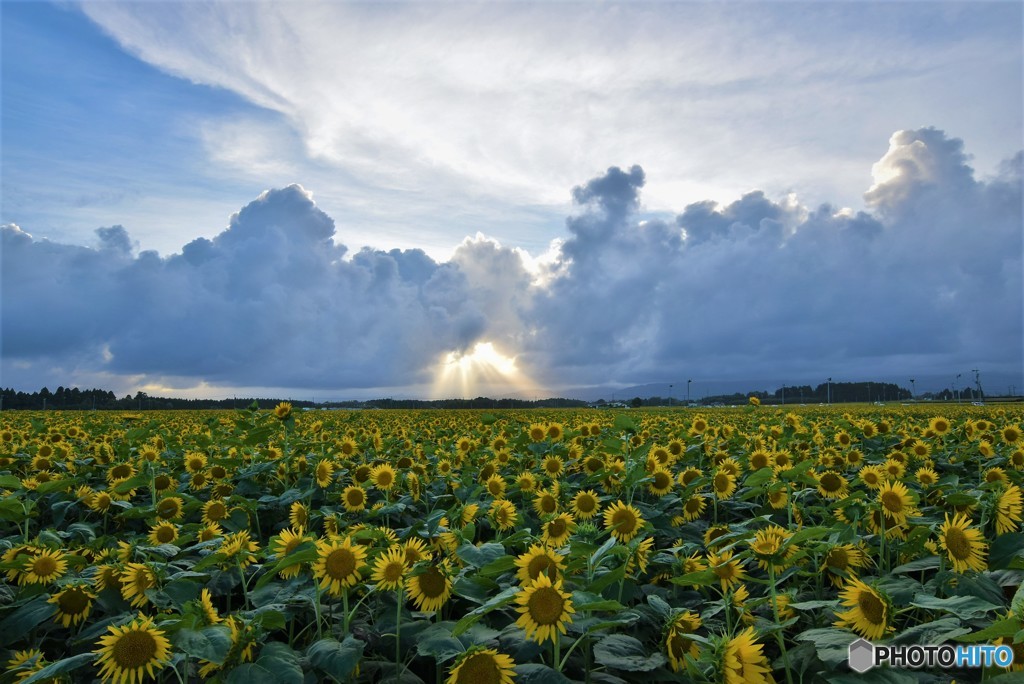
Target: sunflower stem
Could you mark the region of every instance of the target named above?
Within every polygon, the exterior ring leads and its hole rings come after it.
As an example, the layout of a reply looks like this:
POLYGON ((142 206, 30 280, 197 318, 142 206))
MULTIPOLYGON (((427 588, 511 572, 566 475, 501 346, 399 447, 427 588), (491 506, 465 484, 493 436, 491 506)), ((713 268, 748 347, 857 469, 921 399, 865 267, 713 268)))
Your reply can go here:
POLYGON ((561 672, 562 666, 560 656, 560 635, 556 632, 553 639, 553 664, 557 672, 561 672))
POLYGON ((348 634, 349 630, 350 615, 349 612, 349 603, 348 590, 347 588, 342 592, 343 604, 343 634, 348 634))
POLYGON ((314 606, 317 630, 317 637, 319 641, 322 637, 321 600, 321 589, 318 583, 315 587, 315 597, 314 606))
POLYGON ((236 556, 236 566, 239 572, 243 591, 245 609, 247 610, 251 609, 251 607, 245 574, 241 564, 240 558, 236 556))
MULTIPOLYGON (((770 559, 768 563, 769 577, 769 590, 772 603, 772 607, 776 625, 781 625, 781 620, 777 598, 775 565, 770 559)), ((793 684, 792 673, 784 636, 781 630, 776 630, 776 636, 783 658, 787 684, 793 684)))
POLYGON ((401 669, 400 646, 400 626, 402 610, 402 593, 400 589, 395 592, 396 600, 396 614, 395 637, 396 640, 395 651, 396 677, 400 673, 401 669))

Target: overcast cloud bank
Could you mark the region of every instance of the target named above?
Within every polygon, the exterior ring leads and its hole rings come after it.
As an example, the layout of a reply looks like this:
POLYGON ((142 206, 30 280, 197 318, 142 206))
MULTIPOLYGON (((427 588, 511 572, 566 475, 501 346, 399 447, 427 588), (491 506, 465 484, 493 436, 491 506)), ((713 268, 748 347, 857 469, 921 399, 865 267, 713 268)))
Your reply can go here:
POLYGON ((871 169, 875 182, 864 194, 866 212, 853 212, 828 205, 805 207, 796 196, 772 198, 756 190, 723 205, 710 201, 687 204, 673 221, 639 221, 646 174, 641 167, 615 168, 571 190, 576 210, 543 259, 479 235, 461 243, 450 260, 441 264, 417 249, 347 253, 343 233, 299 184, 267 191, 231 217, 228 228, 212 239, 198 238, 170 257, 136 249, 122 226, 99 228, 93 248, 38 240, 14 224, 2 226, 2 367, 5 384, 28 390, 50 384, 192 387, 202 382, 218 387, 273 387, 337 395, 354 388, 405 388, 426 393, 443 355, 491 341, 543 389, 606 383, 672 382, 691 377, 821 379, 822 375, 870 378, 899 374, 946 374, 972 368, 1019 378, 1022 372, 1022 154, 1006 161, 998 178, 976 179, 960 140, 927 128, 893 134, 887 154, 871 169))

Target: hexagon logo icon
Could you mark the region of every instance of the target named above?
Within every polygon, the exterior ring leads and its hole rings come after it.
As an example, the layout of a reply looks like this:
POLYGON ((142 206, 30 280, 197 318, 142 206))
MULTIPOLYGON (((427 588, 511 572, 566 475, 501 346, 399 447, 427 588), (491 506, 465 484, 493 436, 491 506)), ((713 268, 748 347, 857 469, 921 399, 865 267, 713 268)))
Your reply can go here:
POLYGON ((874 648, 872 643, 862 638, 860 638, 850 644, 848 650, 848 662, 851 669, 858 673, 863 673, 874 667, 874 648))

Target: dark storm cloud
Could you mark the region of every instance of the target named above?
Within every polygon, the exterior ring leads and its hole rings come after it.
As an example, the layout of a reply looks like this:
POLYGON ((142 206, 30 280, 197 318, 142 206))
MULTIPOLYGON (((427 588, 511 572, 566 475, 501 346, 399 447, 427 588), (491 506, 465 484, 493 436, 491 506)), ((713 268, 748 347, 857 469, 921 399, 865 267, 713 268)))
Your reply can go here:
POLYGON ((317 388, 376 387, 426 382, 441 355, 487 341, 517 356, 521 367, 543 386, 671 381, 694 376, 723 378, 813 378, 825 374, 864 377, 976 367, 1020 375, 1022 334, 1021 155, 1009 160, 995 179, 976 179, 961 142, 933 128, 898 132, 873 170, 876 182, 865 194, 867 212, 855 213, 828 205, 807 208, 791 197, 775 200, 756 190, 724 205, 700 201, 684 207, 674 221, 639 221, 644 170, 614 168, 571 191, 578 210, 566 221, 567 235, 550 260, 537 265, 522 253, 481 236, 464 240, 447 263, 437 263, 420 250, 362 250, 351 255, 335 241, 335 224, 299 185, 268 191, 233 216, 227 229, 210 240, 196 239, 170 258, 138 253, 124 227, 100 228, 97 249, 35 240, 15 226, 3 227, 3 351, 5 372, 34 365, 86 372, 183 377, 219 384, 317 388))

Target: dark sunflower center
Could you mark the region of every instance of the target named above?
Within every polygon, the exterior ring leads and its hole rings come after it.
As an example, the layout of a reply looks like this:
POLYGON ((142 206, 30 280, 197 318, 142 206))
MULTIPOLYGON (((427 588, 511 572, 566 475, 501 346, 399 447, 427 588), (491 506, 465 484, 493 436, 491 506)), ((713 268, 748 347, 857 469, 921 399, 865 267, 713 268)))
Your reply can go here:
POLYGON ((33 561, 32 570, 35 575, 42 577, 46 577, 54 573, 57 568, 57 560, 50 556, 45 555, 37 558, 33 561))
POLYGON ((858 607, 868 621, 875 625, 879 625, 884 624, 885 618, 885 605, 881 599, 872 592, 868 591, 861 591, 858 596, 858 607))
POLYGON ((669 638, 667 644, 670 652, 675 660, 683 660, 685 656, 690 650, 693 643, 691 639, 682 636, 677 633, 673 632, 669 638))
POLYGON ((714 488, 718 491, 724 491, 728 490, 730 484, 730 480, 728 476, 724 473, 717 473, 714 478, 714 488))
POLYGON ((550 537, 559 538, 565 534, 567 530, 567 525, 564 519, 560 518, 556 518, 548 523, 547 530, 550 537))
POLYGON ((653 481, 654 487, 660 490, 666 489, 671 485, 672 479, 670 474, 665 472, 657 472, 654 476, 653 481))
POLYGON ((558 622, 563 613, 565 601, 560 592, 552 587, 538 587, 531 595, 528 602, 529 616, 539 625, 553 625, 558 622))
POLYGON ((399 581, 402 576, 404 568, 404 563, 392 561, 387 564, 384 569, 383 574, 384 580, 390 583, 399 581))
POLYGON ((701 500, 696 498, 690 498, 684 505, 684 509, 687 513, 694 514, 698 513, 700 509, 701 500))
POLYGON ((578 510, 583 513, 588 513, 594 510, 596 505, 596 501, 591 495, 584 495, 577 498, 576 505, 578 510))
POLYGON ((637 523, 636 516, 628 509, 619 509, 613 514, 612 519, 613 526, 619 533, 628 534, 632 532, 636 527, 637 523))
POLYGON ((419 577, 419 587, 422 594, 429 598, 437 598, 443 596, 445 592, 446 586, 445 578, 436 567, 431 567, 419 577))
POLYGON ((950 554, 955 558, 959 560, 963 560, 969 558, 971 554, 971 544, 963 530, 956 527, 951 527, 946 531, 945 538, 945 545, 950 554))
POLYGON ((226 515, 226 506, 220 502, 213 502, 207 509, 207 518, 214 521, 223 519, 226 515))
POLYGON ((889 512, 896 513, 902 513, 904 506, 904 502, 902 496, 893 491, 886 491, 881 496, 881 501, 883 505, 889 512))
POLYGON ((168 489, 171 484, 171 480, 169 476, 165 475, 157 475, 154 481, 154 486, 158 491, 168 489))
POLYGON ((759 453, 753 455, 750 460, 752 466, 755 470, 767 467, 768 463, 767 455, 759 453))
POLYGON ((81 589, 76 587, 64 591, 59 595, 58 603, 61 611, 65 613, 75 615, 83 612, 89 607, 89 596, 81 589))
POLYGON ((112 477, 119 479, 129 477, 131 473, 131 467, 125 464, 120 464, 111 469, 111 473, 112 477))
POLYGON ((820 482, 823 489, 828 492, 835 492, 840 490, 842 486, 842 479, 837 475, 833 473, 827 473, 821 477, 820 482))
POLYGON ((541 509, 546 513, 553 513, 557 508, 557 502, 553 496, 549 495, 545 495, 541 500, 541 509))
POLYGON ((327 575, 333 579, 340 580, 344 579, 351 575, 355 570, 356 566, 356 558, 351 550, 344 548, 333 550, 328 556, 325 561, 325 568, 327 575))
POLYGON ((357 506, 362 505, 365 499, 362 489, 355 489, 349 491, 347 495, 347 500, 350 506, 357 506))
POLYGON ((849 564, 849 560, 847 550, 840 548, 834 548, 829 553, 826 560, 827 566, 842 570, 846 569, 849 564))
POLYGON ((460 684, 499 684, 501 680, 501 672, 492 655, 485 653, 479 653, 470 656, 461 664, 456 682, 460 684))
POLYGON ((177 502, 173 500, 166 500, 161 502, 158 504, 157 511, 158 515, 163 518, 170 518, 175 516, 178 512, 179 508, 177 502))
POLYGON ((392 474, 388 471, 383 471, 378 474, 376 482, 378 486, 387 486, 391 484, 393 480, 392 474))
POLYGON ((172 527, 167 526, 158 528, 156 535, 156 539, 162 544, 171 543, 176 537, 176 530, 172 527))
POLYGON ((547 571, 550 578, 554 579, 556 572, 556 566, 546 554, 536 556, 531 559, 527 567, 528 574, 531 580, 535 580, 541 573, 547 571))
POLYGON ((155 659, 158 645, 153 635, 146 631, 129 631, 121 636, 113 646, 112 655, 114 662, 122 669, 131 670, 144 667, 155 659))

